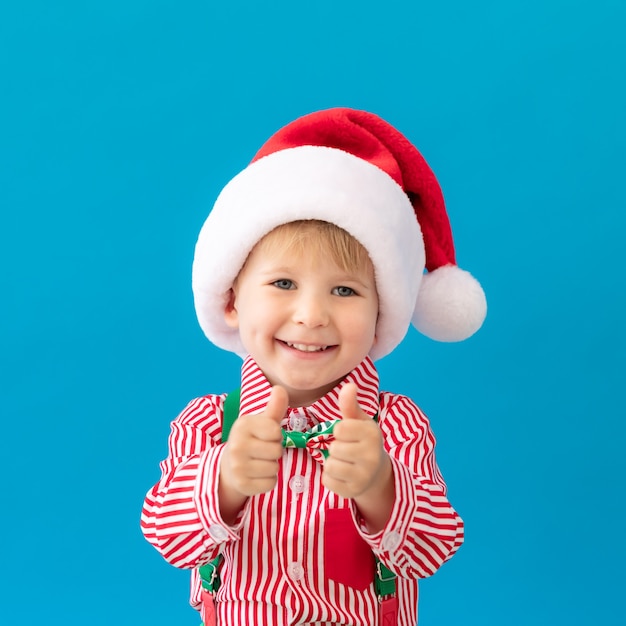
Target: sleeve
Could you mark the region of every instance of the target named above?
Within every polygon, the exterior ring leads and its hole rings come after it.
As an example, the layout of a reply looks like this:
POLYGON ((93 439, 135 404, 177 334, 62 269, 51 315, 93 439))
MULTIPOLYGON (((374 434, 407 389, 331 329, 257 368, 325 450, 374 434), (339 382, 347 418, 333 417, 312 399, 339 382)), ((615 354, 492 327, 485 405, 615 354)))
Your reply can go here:
POLYGON ((452 557, 464 541, 463 522, 446 497, 447 489, 435 460, 435 439, 426 416, 408 397, 382 393, 381 397, 380 418, 379 422, 386 448, 392 462, 396 497, 389 521, 383 530, 375 534, 369 534, 358 522, 358 513, 353 506, 353 512, 360 533, 378 558, 393 572, 405 578, 423 578, 434 574, 441 565, 452 557))
POLYGON ((218 493, 218 480, 220 459, 224 447, 221 443, 221 420, 224 396, 208 396, 192 400, 172 424, 168 444, 168 457, 160 463, 161 479, 146 495, 141 516, 141 526, 144 536, 162 555, 171 564, 180 568, 194 568, 210 561, 220 553, 225 542, 238 540, 246 509, 241 512, 235 526, 228 526, 220 516, 218 493))

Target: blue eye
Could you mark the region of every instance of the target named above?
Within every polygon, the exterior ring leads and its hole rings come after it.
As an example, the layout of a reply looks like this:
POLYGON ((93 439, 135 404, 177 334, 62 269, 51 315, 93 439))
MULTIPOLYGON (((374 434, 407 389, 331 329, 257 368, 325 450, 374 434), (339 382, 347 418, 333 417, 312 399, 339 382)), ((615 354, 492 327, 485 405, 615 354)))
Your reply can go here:
POLYGON ((279 279, 281 280, 274 281, 272 284, 279 289, 288 290, 293 288, 293 283, 291 280, 287 279, 279 279))
POLYGON ((336 295, 343 297, 347 297, 353 295, 355 295, 355 291, 351 288, 343 286, 338 286, 333 289, 333 294, 336 295))

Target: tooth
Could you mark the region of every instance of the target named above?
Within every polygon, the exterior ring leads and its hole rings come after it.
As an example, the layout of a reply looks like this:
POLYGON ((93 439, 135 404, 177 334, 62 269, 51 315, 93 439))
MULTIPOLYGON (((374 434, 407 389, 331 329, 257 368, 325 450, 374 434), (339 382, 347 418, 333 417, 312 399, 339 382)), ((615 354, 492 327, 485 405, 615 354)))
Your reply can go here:
POLYGON ((300 351, 309 352, 321 351, 325 350, 328 346, 313 346, 304 344, 294 343, 288 343, 289 346, 300 351))

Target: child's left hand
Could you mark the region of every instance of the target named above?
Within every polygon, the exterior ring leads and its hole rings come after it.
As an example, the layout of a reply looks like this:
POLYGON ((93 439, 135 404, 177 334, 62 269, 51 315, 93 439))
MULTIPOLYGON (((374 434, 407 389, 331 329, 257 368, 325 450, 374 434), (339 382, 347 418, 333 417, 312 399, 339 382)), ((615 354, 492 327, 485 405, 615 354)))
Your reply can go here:
POLYGON ((324 463, 323 482, 324 486, 338 495, 347 498, 358 498, 373 488, 381 488, 381 481, 387 480, 390 469, 390 461, 384 448, 382 436, 377 423, 362 410, 358 403, 356 385, 349 383, 340 390, 339 404, 343 419, 334 427, 334 440, 329 447, 329 456, 324 463))

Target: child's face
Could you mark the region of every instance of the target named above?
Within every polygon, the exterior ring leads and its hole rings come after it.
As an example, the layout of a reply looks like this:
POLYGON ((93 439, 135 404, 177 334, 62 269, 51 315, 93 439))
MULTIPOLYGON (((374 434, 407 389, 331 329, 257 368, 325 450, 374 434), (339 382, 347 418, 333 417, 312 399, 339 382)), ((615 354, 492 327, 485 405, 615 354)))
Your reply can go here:
POLYGON ((224 316, 228 325, 239 330, 243 346, 255 360, 271 384, 284 386, 288 393, 291 406, 308 405, 322 397, 365 358, 376 341, 375 331, 378 313, 378 300, 371 261, 357 270, 344 270, 326 255, 321 258, 312 258, 290 250, 267 252, 257 245, 238 278, 224 316))

